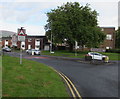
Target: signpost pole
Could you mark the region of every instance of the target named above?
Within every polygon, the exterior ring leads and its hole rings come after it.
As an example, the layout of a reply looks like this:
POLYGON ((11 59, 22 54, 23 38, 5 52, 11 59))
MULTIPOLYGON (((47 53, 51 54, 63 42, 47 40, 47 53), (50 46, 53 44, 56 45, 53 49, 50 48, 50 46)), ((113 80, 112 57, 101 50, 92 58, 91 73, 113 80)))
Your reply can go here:
POLYGON ((20 41, 21 42, 20 46, 21 44, 20 49, 20 64, 22 64, 22 47, 21 49, 22 45, 22 41, 23 42, 25 42, 25 38, 26 34, 25 33, 25 28, 24 30, 22 26, 21 29, 18 29, 18 41, 20 41))
POLYGON ((20 64, 22 64, 22 49, 20 47, 20 64))

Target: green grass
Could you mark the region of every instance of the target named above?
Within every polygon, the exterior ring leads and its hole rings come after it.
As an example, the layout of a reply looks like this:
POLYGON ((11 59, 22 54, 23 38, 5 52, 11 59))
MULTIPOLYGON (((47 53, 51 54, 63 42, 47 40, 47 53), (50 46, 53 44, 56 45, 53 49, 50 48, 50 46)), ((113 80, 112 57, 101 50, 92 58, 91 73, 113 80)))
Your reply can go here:
POLYGON ((77 56, 76 57, 74 52, 64 51, 54 51, 55 53, 50 54, 50 52, 48 51, 42 51, 42 55, 46 55, 57 56, 69 57, 78 58, 84 58, 84 55, 88 53, 86 52, 77 52, 77 56))
POLYGON ((120 54, 116 53, 108 53, 104 52, 104 54, 102 51, 102 54, 109 56, 109 59, 112 60, 120 60, 120 54))
POLYGON ((66 87, 63 81, 60 76, 49 67, 37 62, 23 59, 23 63, 21 66, 19 63, 19 58, 7 56, 3 56, 3 69, 2 73, 3 77, 2 93, 3 97, 69 97, 67 90, 66 92, 66 87))
MULTIPOLYGON (((56 52, 52 54, 51 55, 49 51, 42 51, 42 55, 46 55, 57 56, 69 57, 78 58, 83 58, 86 56, 83 56, 89 52, 86 51, 84 51, 82 52, 83 51, 77 52, 77 56, 76 57, 74 52, 64 51, 54 51, 56 52)), ((109 56, 109 59, 112 60, 120 60, 120 54, 116 53, 112 53, 102 52, 102 54, 109 56)))
POLYGON ((2 96, 2 57, 0 55, 0 99, 2 96))

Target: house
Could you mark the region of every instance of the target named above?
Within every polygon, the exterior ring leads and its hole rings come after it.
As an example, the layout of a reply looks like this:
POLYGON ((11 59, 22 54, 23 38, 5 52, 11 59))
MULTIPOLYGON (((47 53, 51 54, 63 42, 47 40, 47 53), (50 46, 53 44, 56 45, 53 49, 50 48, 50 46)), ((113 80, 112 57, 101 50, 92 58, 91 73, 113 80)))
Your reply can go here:
POLYGON ((12 47, 12 35, 16 33, 14 32, 9 31, 1 30, 0 29, 1 36, 0 40, 1 38, 1 43, 2 45, 0 46, 5 47, 7 46, 12 47))
POLYGON ((106 37, 103 43, 103 44, 100 45, 100 48, 110 49, 114 49, 115 47, 115 27, 99 27, 101 28, 101 32, 102 30, 106 35, 106 37))
POLYGON ((17 48, 22 48, 23 50, 28 49, 37 49, 44 50, 44 40, 45 36, 33 35, 27 35, 25 41, 26 42, 17 41, 17 48))
MULTIPOLYGON (((104 50, 105 51, 107 49, 114 49, 115 47, 115 35, 116 37, 115 32, 115 27, 97 27, 102 29, 101 30, 104 34, 105 32, 106 37, 102 44, 98 47, 100 48, 95 49, 97 48, 92 48, 92 49, 99 50, 104 50)), ((84 44, 84 49, 82 46, 78 45, 78 42, 75 42, 74 49, 81 50, 88 50, 86 51, 91 50, 90 48, 87 48, 84 44), (75 47, 76 47, 76 48, 75 49, 75 47)), ((56 46, 61 47, 66 47, 64 48, 65 50, 67 45, 65 41, 64 43, 60 45, 59 44, 56 46)))
POLYGON ((18 37, 17 33, 14 32, 1 30, 0 32, 2 35, 1 39, 0 37, 1 42, 1 46, 4 47, 8 46, 11 47, 15 47, 19 49, 20 49, 20 48, 24 50, 27 49, 37 49, 44 50, 44 43, 45 45, 44 41, 45 43, 44 37, 45 39, 45 36, 35 35, 27 35, 25 41, 25 42, 18 41, 18 37))
MULTIPOLYGON (((27 35, 26 38, 25 42, 18 41, 18 37, 17 33, 8 31, 1 31, 2 35, 2 40, 1 44, 2 42, 2 47, 8 46, 13 47, 17 47, 19 50, 20 48, 24 50, 29 49, 36 49, 45 50, 49 50, 50 48, 50 44, 46 38, 46 36, 34 35, 27 35)), ((101 43, 100 48, 107 49, 114 49, 115 47, 115 27, 99 27, 101 28, 101 32, 102 31, 106 34, 106 38, 102 44, 101 43)), ((77 49, 80 49, 80 46, 77 45, 77 49)), ((66 47, 66 44, 63 45, 66 47)), ((86 46, 85 49, 87 49, 86 46)))

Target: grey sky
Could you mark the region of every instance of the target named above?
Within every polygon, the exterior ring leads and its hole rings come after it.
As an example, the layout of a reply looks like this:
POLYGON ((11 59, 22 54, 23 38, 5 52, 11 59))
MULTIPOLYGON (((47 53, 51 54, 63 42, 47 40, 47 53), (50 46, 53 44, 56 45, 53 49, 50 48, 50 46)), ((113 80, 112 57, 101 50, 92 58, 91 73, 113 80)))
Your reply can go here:
POLYGON ((119 0, 118 7, 118 26, 120 26, 120 2, 119 0))
MULTIPOLYGON (((109 27, 116 27, 117 30, 118 25, 118 0, 0 0, 0 24, 3 26, 0 26, 0 30, 8 30, 10 31, 17 32, 17 29, 22 26, 26 28, 26 32, 29 34, 38 34, 43 35, 45 34, 44 27, 44 26, 47 22, 47 17, 45 13, 49 11, 54 8, 57 8, 57 6, 61 6, 62 4, 70 1, 73 2, 77 1, 78 2, 82 5, 84 5, 87 3, 89 3, 92 10, 96 10, 99 14, 98 19, 98 25, 104 27, 108 26, 109 27)), ((119 18, 119 22, 120 22, 120 20, 119 18)), ((119 11, 120 13, 120 10, 119 11)))

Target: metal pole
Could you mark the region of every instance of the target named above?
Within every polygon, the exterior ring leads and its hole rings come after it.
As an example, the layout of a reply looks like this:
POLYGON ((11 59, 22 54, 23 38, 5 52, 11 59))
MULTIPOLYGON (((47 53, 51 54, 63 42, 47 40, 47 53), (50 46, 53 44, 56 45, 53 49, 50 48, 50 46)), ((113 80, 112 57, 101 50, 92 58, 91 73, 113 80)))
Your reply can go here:
POLYGON ((94 62, 94 51, 93 53, 93 64, 94 62))
POLYGON ((77 48, 77 41, 75 41, 75 56, 77 56, 77 50, 76 52, 77 48))
POLYGON ((22 64, 22 48, 20 48, 20 64, 22 64))
POLYGON ((50 54, 52 51, 52 30, 51 33, 51 43, 50 54))

